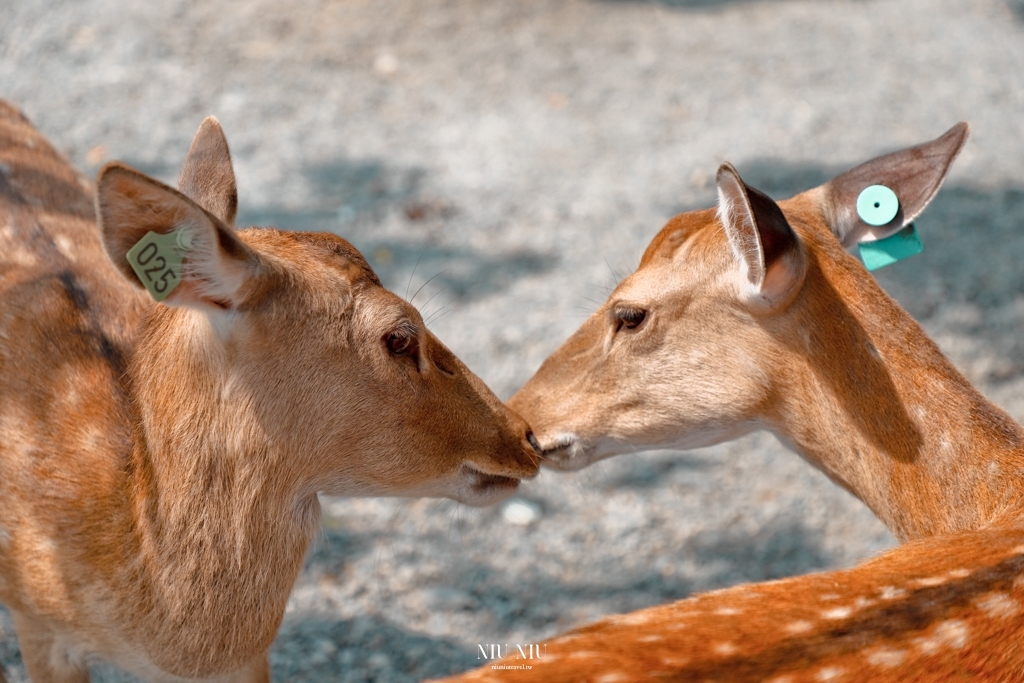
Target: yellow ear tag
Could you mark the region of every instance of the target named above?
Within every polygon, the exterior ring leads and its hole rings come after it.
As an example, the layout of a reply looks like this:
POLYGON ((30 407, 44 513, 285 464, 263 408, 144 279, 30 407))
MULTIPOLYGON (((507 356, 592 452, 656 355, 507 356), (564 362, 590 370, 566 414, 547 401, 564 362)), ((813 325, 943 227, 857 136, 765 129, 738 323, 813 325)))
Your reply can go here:
POLYGON ((155 301, 161 302, 174 290, 181 280, 181 265, 190 245, 189 235, 179 229, 167 234, 149 232, 127 252, 127 260, 155 301))

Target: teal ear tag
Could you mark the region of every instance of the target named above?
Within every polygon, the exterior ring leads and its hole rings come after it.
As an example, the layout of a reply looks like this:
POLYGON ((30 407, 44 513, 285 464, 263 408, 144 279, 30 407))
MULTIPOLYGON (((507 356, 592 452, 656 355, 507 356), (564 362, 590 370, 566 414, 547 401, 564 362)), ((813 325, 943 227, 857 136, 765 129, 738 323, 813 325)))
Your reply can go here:
POLYGON ((899 209, 899 200, 894 191, 884 185, 873 185, 864 189, 858 197, 856 205, 858 215, 867 225, 876 226, 888 225, 896 216, 899 209))
POLYGON ((873 271, 919 253, 924 250, 914 224, 910 224, 892 235, 883 239, 869 242, 863 242, 858 245, 861 258, 869 271, 873 271))
POLYGON ((188 235, 179 229, 167 234, 149 232, 127 252, 126 258, 141 281, 156 302, 163 301, 177 286, 181 280, 181 264, 190 245, 188 235))
MULTIPOLYGON (((888 237, 874 241, 860 242, 858 246, 861 257, 867 269, 873 271, 921 252, 923 247, 914 225, 910 224, 888 237)), ((873 185, 864 189, 858 197, 856 204, 858 216, 866 224, 877 227, 887 225, 895 219, 899 211, 899 200, 894 191, 884 185, 873 185)))

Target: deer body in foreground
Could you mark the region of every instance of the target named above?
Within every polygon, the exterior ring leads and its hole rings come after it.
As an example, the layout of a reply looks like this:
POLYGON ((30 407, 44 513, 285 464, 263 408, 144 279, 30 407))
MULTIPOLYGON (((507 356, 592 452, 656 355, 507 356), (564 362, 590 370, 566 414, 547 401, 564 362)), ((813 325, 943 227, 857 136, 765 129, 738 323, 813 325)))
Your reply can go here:
MULTIPOLYGON (((937 140, 870 161, 815 189, 778 203, 744 184, 733 167, 724 164, 718 174, 719 208, 678 215, 653 239, 637 269, 509 402, 532 424, 550 466, 568 471, 637 447, 693 448, 719 443, 758 428, 768 429, 864 502, 907 544, 852 569, 742 586, 604 620, 546 642, 548 656, 532 663, 537 681, 713 680, 754 681, 1024 680, 1024 428, 978 393, 845 248, 902 229, 930 202, 967 137, 967 125, 960 123, 937 140), (861 190, 876 183, 894 189, 901 207, 889 225, 873 228, 859 219, 855 204, 861 190)), ((499 680, 501 671, 482 669, 459 680, 499 680)))
POLYGON ((87 681, 90 656, 108 660, 147 680, 268 681, 267 649, 275 637, 287 598, 319 521, 318 492, 340 495, 448 496, 475 505, 501 500, 536 471, 536 457, 526 425, 431 334, 415 308, 384 289, 357 249, 335 235, 258 229, 233 230, 237 194, 227 145, 214 118, 203 122, 186 160, 177 192, 119 163, 106 166, 95 188, 69 166, 14 108, 0 101, 0 600, 11 609, 26 666, 34 681, 87 681), (185 231, 188 249, 177 286, 161 304, 151 300, 124 255, 149 232, 185 231))

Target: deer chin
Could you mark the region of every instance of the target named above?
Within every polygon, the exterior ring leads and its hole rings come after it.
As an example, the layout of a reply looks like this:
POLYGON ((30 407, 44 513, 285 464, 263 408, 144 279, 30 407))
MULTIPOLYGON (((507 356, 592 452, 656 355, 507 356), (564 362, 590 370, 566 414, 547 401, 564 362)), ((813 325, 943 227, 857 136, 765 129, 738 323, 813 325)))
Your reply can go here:
POLYGON ((484 472, 467 463, 462 465, 450 491, 447 495, 461 503, 473 506, 488 506, 499 502, 509 497, 515 493, 521 480, 518 478, 484 472))

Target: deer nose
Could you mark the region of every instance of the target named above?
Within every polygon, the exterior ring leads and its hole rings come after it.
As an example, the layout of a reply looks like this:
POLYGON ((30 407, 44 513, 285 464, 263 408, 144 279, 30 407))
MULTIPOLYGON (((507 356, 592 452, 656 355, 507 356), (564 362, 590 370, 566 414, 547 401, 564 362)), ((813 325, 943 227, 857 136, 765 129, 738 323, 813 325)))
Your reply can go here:
POLYGON ((527 430, 526 435, 527 440, 538 456, 543 455, 543 450, 541 447, 532 430, 527 430))

